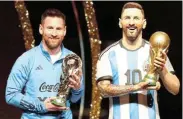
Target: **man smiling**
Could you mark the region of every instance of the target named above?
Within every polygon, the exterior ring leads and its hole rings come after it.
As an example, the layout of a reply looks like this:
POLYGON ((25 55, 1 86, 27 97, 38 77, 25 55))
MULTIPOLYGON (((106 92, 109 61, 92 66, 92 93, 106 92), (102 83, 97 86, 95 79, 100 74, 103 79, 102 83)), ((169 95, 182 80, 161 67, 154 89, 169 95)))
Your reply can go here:
POLYGON ((14 65, 8 78, 6 89, 6 102, 11 105, 13 105, 22 109, 23 109, 23 113, 20 119, 58 119, 63 118, 72 119, 72 113, 70 109, 70 102, 75 102, 79 100, 83 93, 82 72, 80 68, 79 72, 79 76, 73 73, 69 80, 69 87, 72 88, 70 92, 71 94, 67 101, 66 107, 55 106, 50 102, 54 99, 58 92, 58 84, 60 84, 62 80, 61 73, 62 75, 62 70, 61 66, 64 58, 68 55, 73 53, 73 52, 65 48, 62 43, 66 34, 66 20, 65 15, 56 9, 47 9, 42 15, 41 19, 41 23, 39 27, 39 31, 42 36, 42 41, 39 46, 35 47, 28 51, 22 54, 16 61, 14 65))

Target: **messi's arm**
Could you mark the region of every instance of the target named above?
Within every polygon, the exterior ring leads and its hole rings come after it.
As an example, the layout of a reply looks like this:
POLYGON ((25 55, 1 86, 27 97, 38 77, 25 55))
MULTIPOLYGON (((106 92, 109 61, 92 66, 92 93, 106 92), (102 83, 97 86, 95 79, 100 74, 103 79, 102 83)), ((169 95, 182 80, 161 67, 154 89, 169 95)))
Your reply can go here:
MULTIPOLYGON (((84 88, 83 77, 83 74, 80 78, 80 75, 76 84, 79 84, 80 85, 78 89, 72 88, 71 93, 71 100, 70 98, 71 102, 75 103, 76 102, 80 99, 83 94, 84 90, 83 92, 84 88)), ((77 79, 77 78, 76 77, 76 79, 77 79)), ((74 86, 73 85, 73 87, 74 87, 74 86)))
MULTIPOLYGON (((46 108, 43 102, 41 102, 38 98, 32 97, 28 95, 25 95, 21 92, 23 92, 23 88, 25 88, 27 81, 28 83, 28 79, 30 71, 30 63, 27 58, 26 56, 26 59, 23 53, 23 56, 20 56, 15 63, 8 78, 5 95, 6 102, 9 104, 17 107, 27 111, 30 111, 38 113, 42 113, 47 112, 46 108)), ((26 88, 29 88, 28 85, 26 88)))

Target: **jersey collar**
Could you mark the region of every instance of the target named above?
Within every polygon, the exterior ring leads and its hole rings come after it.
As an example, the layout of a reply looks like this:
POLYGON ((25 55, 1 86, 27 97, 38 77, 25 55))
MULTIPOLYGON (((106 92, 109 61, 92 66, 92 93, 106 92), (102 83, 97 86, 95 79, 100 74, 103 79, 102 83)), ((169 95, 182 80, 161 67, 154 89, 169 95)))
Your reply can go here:
POLYGON ((142 39, 142 43, 140 47, 134 50, 127 49, 123 44, 122 41, 124 39, 121 38, 119 42, 119 43, 121 47, 122 48, 123 48, 129 51, 135 51, 139 49, 140 49, 140 48, 145 46, 145 39, 142 39))
MULTIPOLYGON (((61 47, 61 53, 62 51, 60 58, 58 60, 64 59, 68 54, 67 50, 66 49, 62 43, 60 47, 61 47)), ((41 42, 39 46, 44 56, 50 61, 51 61, 51 58, 49 54, 43 47, 43 43, 41 42)))

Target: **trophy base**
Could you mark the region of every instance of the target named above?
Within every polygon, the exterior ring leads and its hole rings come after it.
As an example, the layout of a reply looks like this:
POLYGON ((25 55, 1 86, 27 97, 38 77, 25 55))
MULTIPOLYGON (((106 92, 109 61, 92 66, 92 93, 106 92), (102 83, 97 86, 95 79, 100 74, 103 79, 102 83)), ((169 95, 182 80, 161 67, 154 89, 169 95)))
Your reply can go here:
POLYGON ((156 86, 156 84, 157 80, 155 76, 150 74, 146 74, 148 75, 145 75, 144 80, 143 78, 142 82, 149 82, 148 86, 156 86))
POLYGON ((61 107, 66 107, 66 102, 65 98, 57 97, 55 97, 57 98, 53 100, 50 102, 54 105, 61 107))

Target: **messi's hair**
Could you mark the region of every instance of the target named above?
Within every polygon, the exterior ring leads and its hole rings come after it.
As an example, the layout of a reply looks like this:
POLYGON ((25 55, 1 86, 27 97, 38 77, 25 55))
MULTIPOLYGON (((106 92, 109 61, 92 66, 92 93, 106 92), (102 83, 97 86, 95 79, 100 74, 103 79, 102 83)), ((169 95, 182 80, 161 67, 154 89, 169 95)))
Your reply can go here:
POLYGON ((53 8, 48 8, 50 9, 46 9, 42 15, 41 18, 41 23, 43 23, 46 17, 55 17, 62 18, 64 21, 66 25, 66 17, 60 10, 53 8))

